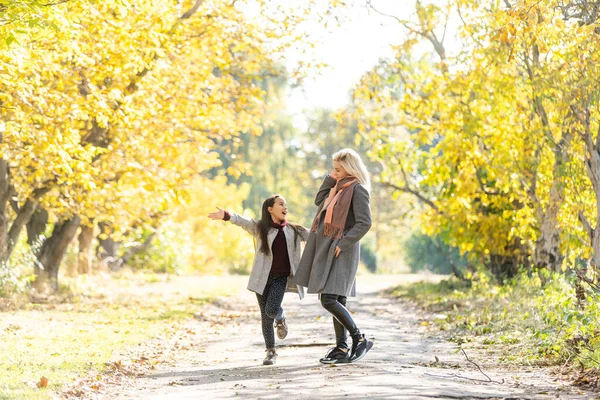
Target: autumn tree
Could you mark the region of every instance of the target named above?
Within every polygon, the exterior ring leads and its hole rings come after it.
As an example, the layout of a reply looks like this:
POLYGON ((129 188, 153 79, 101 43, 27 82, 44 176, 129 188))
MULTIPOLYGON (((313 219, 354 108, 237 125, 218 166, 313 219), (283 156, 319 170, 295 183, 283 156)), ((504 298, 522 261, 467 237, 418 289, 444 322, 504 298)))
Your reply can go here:
POLYGON ((212 150, 215 137, 233 137, 241 132, 256 134, 261 130, 260 120, 264 110, 264 91, 256 82, 264 71, 273 70, 274 57, 299 37, 294 28, 310 15, 311 2, 307 2, 308 11, 297 16, 291 8, 266 2, 189 1, 174 3, 139 2, 135 5, 117 0, 98 2, 71 1, 44 8, 43 24, 33 26, 2 52, 3 62, 11 66, 10 75, 0 82, 3 126, 2 155, 5 162, 0 167, 3 178, 3 223, 5 234, 0 235, 0 260, 7 261, 23 229, 27 224, 30 243, 35 242, 50 222, 54 230, 37 251, 36 274, 56 286, 58 269, 66 248, 83 223, 84 252, 90 241, 90 227, 101 223, 115 240, 133 229, 156 229, 176 204, 182 204, 192 180, 219 162, 212 150))
POLYGON ((588 96, 580 89, 589 87, 583 77, 589 73, 595 48, 589 45, 590 37, 577 33, 594 31, 594 23, 569 22, 561 2, 497 2, 487 5, 469 1, 454 1, 444 7, 417 1, 414 20, 406 21, 390 16, 407 29, 407 39, 398 46, 395 59, 385 61, 364 76, 354 93, 362 130, 374 143, 373 156, 387 166, 381 179, 398 190, 415 196, 428 206, 421 226, 431 235, 442 235, 444 240, 490 268, 499 278, 514 275, 520 266, 532 265, 556 272, 587 252, 580 246, 583 229, 573 223, 574 216, 581 215, 573 206, 587 205, 589 192, 579 176, 582 146, 573 141, 586 112, 573 106, 588 96), (446 24, 451 15, 463 22, 457 35, 462 47, 452 54, 445 49, 446 24), (430 43, 432 52, 416 58, 415 46, 422 42, 430 43), (399 136, 403 127, 411 134, 408 139, 399 136))

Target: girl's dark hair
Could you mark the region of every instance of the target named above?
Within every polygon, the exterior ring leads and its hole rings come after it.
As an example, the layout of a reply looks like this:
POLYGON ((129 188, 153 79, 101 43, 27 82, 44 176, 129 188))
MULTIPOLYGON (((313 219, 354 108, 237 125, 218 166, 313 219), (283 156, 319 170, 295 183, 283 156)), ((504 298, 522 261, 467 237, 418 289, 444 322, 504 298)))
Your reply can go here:
MULTIPOLYGON (((268 239, 268 233, 271 228, 272 219, 270 214, 268 208, 273 206, 277 198, 282 196, 275 194, 266 199, 263 203, 262 207, 261 218, 258 222, 258 226, 259 236, 261 240, 261 246, 260 251, 266 255, 270 254, 268 239)), ((298 225, 289 222, 287 223, 295 232, 295 244, 299 234, 298 229, 298 225)))

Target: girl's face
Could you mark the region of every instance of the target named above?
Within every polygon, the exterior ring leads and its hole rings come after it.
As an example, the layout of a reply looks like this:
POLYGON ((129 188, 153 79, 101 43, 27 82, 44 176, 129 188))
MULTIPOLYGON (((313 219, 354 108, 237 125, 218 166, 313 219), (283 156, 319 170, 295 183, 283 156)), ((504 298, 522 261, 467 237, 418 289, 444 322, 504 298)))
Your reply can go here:
POLYGON ((338 181, 345 178, 346 177, 350 176, 348 173, 337 160, 333 162, 334 166, 334 176, 338 181))
POLYGON ((270 207, 267 208, 274 222, 279 224, 286 220, 286 218, 288 211, 287 204, 284 197, 279 197, 275 199, 275 203, 270 207))

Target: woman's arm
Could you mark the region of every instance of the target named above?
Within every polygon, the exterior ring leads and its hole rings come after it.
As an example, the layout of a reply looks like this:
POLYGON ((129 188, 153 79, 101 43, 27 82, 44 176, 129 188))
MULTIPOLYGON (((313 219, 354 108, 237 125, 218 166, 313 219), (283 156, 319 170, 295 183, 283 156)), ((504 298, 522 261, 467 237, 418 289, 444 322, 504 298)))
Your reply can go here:
POLYGON ((352 204, 355 221, 354 226, 347 232, 344 235, 337 245, 341 251, 347 250, 359 241, 369 230, 372 224, 370 205, 370 195, 366 188, 359 184, 355 186, 353 195, 352 204))
POLYGON ((330 191, 336 184, 337 180, 330 175, 327 175, 323 181, 316 195, 315 200, 315 205, 320 207, 321 205, 329 195, 330 191))
POLYGON ((254 236, 258 235, 257 223, 252 219, 234 213, 230 213, 217 206, 218 211, 208 214, 208 217, 214 220, 221 220, 228 221, 236 225, 241 227, 252 235, 254 236))

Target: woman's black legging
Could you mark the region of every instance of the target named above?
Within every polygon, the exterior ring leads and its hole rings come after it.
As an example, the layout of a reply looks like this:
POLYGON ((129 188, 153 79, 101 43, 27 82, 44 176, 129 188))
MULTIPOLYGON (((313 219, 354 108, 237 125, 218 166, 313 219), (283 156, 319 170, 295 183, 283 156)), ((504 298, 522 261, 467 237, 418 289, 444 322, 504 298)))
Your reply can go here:
POLYGON ((285 292, 288 277, 283 276, 269 275, 268 280, 262 295, 256 294, 260 309, 262 325, 262 331, 266 347, 267 348, 274 348, 275 343, 274 334, 274 319, 281 320, 283 317, 283 310, 281 306, 285 292))
POLYGON ((321 294, 321 303, 324 308, 333 315, 333 321, 336 338, 336 346, 342 348, 348 348, 347 341, 347 332, 349 332, 351 336, 356 337, 360 336, 360 331, 356 325, 349 312, 345 306, 346 306, 347 297, 338 295, 326 294, 321 294))

